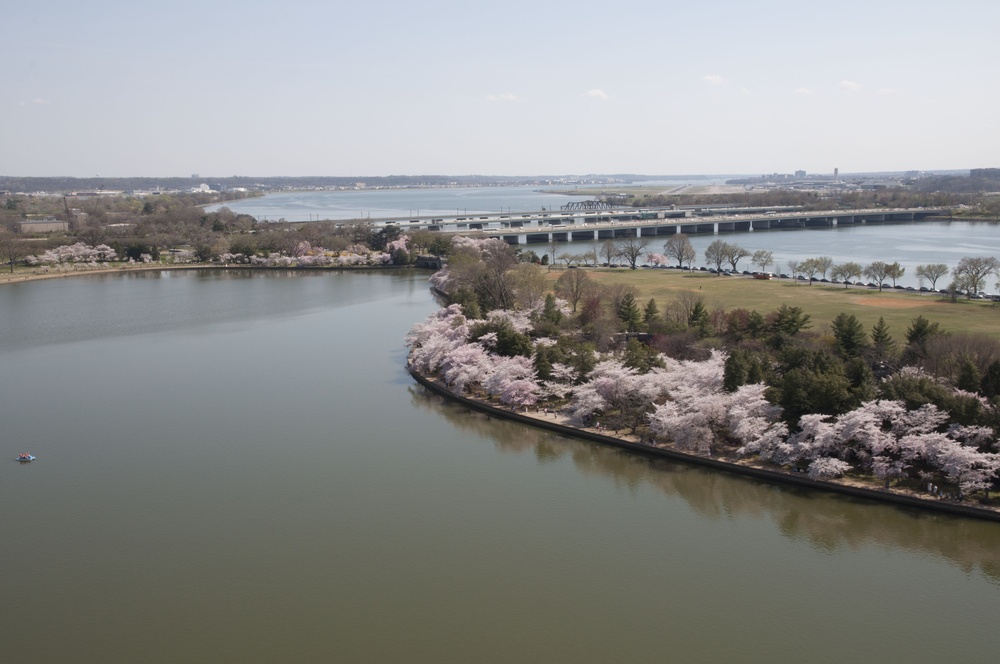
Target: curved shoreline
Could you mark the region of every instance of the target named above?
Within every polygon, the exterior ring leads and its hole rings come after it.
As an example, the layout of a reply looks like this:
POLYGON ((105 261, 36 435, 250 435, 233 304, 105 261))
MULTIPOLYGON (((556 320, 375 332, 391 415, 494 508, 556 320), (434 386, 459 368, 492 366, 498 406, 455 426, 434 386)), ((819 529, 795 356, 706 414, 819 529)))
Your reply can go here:
POLYGON ((560 422, 511 411, 477 399, 457 394, 436 379, 426 377, 407 365, 406 370, 420 385, 445 398, 479 411, 564 435, 622 449, 643 456, 694 464, 724 472, 737 474, 763 480, 769 482, 837 493, 863 499, 885 502, 896 505, 985 520, 1000 522, 1000 511, 939 500, 933 500, 914 495, 861 487, 827 481, 811 479, 804 475, 798 475, 691 454, 667 448, 654 447, 615 436, 606 435, 560 422))

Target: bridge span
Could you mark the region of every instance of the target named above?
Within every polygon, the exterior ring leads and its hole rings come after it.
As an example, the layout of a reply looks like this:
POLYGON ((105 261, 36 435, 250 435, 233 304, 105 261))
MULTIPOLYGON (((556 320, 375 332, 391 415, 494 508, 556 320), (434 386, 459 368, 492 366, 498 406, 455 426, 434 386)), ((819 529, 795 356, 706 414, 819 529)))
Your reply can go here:
POLYGON ((678 234, 718 234, 792 228, 828 228, 848 225, 873 224, 913 221, 950 214, 947 208, 888 208, 827 211, 803 211, 799 208, 741 208, 705 209, 602 210, 585 212, 547 211, 535 213, 461 216, 442 218, 379 222, 385 225, 397 224, 404 227, 483 237, 497 237, 512 245, 614 239, 631 237, 658 238, 678 234))

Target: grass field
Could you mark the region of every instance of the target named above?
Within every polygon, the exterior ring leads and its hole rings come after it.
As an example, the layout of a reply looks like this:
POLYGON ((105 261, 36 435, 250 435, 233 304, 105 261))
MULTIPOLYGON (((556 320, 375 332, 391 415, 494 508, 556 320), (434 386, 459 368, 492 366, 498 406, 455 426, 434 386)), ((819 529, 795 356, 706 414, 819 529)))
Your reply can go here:
MULTIPOLYGON (((668 269, 599 269, 587 269, 588 275, 601 284, 632 284, 637 290, 640 307, 654 297, 661 312, 682 291, 692 291, 704 296, 705 303, 709 310, 720 307, 727 310, 739 307, 756 310, 765 314, 784 304, 801 307, 812 319, 812 330, 822 333, 828 332, 830 322, 841 312, 853 314, 870 330, 880 316, 884 318, 894 338, 902 339, 912 320, 920 315, 939 324, 944 331, 983 334, 1000 338, 1000 307, 987 300, 961 300, 952 302, 939 295, 869 289, 785 280, 761 280, 744 277, 730 277, 668 269)), ((552 269, 551 278, 556 279, 562 270, 552 269)))

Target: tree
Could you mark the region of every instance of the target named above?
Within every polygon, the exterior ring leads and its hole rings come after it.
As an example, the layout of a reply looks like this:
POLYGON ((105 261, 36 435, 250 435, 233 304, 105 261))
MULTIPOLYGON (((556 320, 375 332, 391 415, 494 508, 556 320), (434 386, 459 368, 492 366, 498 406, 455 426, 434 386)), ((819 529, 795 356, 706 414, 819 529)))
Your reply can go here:
POLYGON ((665 368, 665 364, 659 353, 654 349, 648 346, 637 339, 632 338, 627 341, 622 361, 625 366, 635 369, 642 374, 648 373, 653 367, 665 368))
POLYGON ((889 265, 882 261, 875 261, 864 268, 864 276, 870 279, 876 283, 880 292, 884 283, 889 276, 889 265))
POLYGON ((601 256, 604 258, 608 266, 611 266, 619 256, 619 251, 615 242, 609 239, 602 244, 600 251, 601 256))
POLYGON ((752 256, 751 260, 752 264, 759 266, 761 271, 766 271, 768 266, 773 263, 773 251, 757 250, 752 256))
POLYGON ((723 262, 725 262, 729 251, 729 244, 716 238, 705 250, 705 262, 714 265, 717 272, 721 272, 723 262))
POLYGON ((749 251, 738 245, 732 244, 728 244, 725 259, 730 263, 732 271, 737 271, 737 265, 740 260, 750 255, 749 251))
POLYGON ((874 357, 875 361, 883 361, 892 355, 895 343, 890 334, 888 326, 885 322, 882 316, 873 327, 871 333, 871 338, 874 357))
POLYGON ((619 318, 625 326, 626 330, 631 332, 637 330, 642 320, 642 314, 632 292, 626 292, 621 299, 617 309, 617 314, 619 318))
POLYGON ((645 306, 643 313, 643 321, 648 327, 650 324, 658 319, 659 315, 658 307, 654 298, 650 298, 650 299, 645 306))
POLYGON ((802 261, 799 265, 799 271, 803 273, 808 279, 810 287, 816 274, 820 269, 817 259, 812 258, 802 261))
POLYGON ((983 374, 980 384, 979 390, 982 395, 991 399, 1000 395, 1000 360, 996 360, 991 363, 983 374))
POLYGON ((903 276, 905 272, 905 268, 901 266, 898 262, 895 262, 886 266, 886 275, 892 280, 894 288, 896 286, 897 280, 903 276))
POLYGON ((860 278, 863 272, 862 266, 855 262, 848 262, 843 264, 834 266, 831 270, 831 278, 835 281, 843 281, 846 289, 850 280, 860 278))
POLYGON ((778 309, 769 315, 769 326, 775 332, 781 333, 789 336, 793 336, 797 334, 802 330, 810 327, 810 316, 803 313, 802 307, 790 306, 786 304, 782 304, 778 309))
POLYGON ((709 313, 702 300, 698 299, 694 304, 692 308, 687 322, 689 327, 697 330, 702 337, 708 335, 710 320, 709 313))
POLYGON ((916 275, 921 282, 926 278, 930 283, 931 290, 936 290, 936 283, 938 279, 944 276, 950 271, 946 264, 940 263, 936 264, 918 265, 915 271, 916 275))
POLYGON ((840 312, 831 324, 838 353, 843 357, 848 358, 858 356, 867 347, 867 335, 863 326, 853 314, 849 315, 840 312))
POLYGON ((833 258, 826 256, 821 256, 814 259, 817 270, 824 280, 827 276, 828 271, 830 271, 833 265, 833 258))
POLYGON ((696 257, 696 253, 687 235, 679 233, 670 237, 664 245, 664 252, 667 257, 677 260, 678 267, 682 267, 686 264, 690 265, 696 257))
POLYGON ((970 294, 975 294, 982 290, 989 275, 1000 273, 1000 261, 993 257, 963 257, 959 262, 954 271, 954 275, 970 294))
POLYGON ((619 241, 617 246, 618 254, 626 260, 632 270, 636 269, 638 260, 648 245, 647 241, 640 237, 628 237, 619 241))
POLYGON ((911 321, 911 324, 906 333, 907 348, 906 357, 902 358, 911 360, 926 357, 927 353, 927 344, 930 339, 943 333, 937 322, 932 322, 920 315, 911 321))
POLYGON ((558 296, 569 302, 572 307, 573 312, 576 313, 578 305, 589 289, 593 288, 593 282, 589 277, 586 271, 579 269, 568 269, 558 278, 555 284, 555 291, 558 296))
POLYGON ((0 228, 0 262, 9 264, 9 270, 13 274, 15 264, 27 255, 23 243, 12 234, 0 228))
POLYGON ((545 298, 545 294, 549 287, 549 282, 542 267, 531 263, 519 263, 511 269, 511 283, 514 293, 514 301, 519 309, 532 309, 545 298))

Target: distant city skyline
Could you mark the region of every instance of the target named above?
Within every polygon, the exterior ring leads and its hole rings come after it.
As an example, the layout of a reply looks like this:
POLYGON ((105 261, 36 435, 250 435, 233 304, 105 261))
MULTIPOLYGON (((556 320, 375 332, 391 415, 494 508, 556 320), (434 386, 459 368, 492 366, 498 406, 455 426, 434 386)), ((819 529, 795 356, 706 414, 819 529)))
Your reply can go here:
POLYGON ((1000 22, 1000 5, 982 0, 959 0, 949 3, 846 0, 831 6, 781 0, 683 5, 635 0, 618 3, 514 1, 486 6, 449 1, 326 3, 309 0, 229 2, 180 0, 165 7, 106 0, 75 4, 40 0, 5 8, 5 23, 12 28, 0 45, 4 66, 0 74, 0 175, 102 177, 278 176, 509 175, 648 173, 673 174, 857 173, 970 169, 1000 166, 1000 89, 996 85, 993 27, 1000 22))

